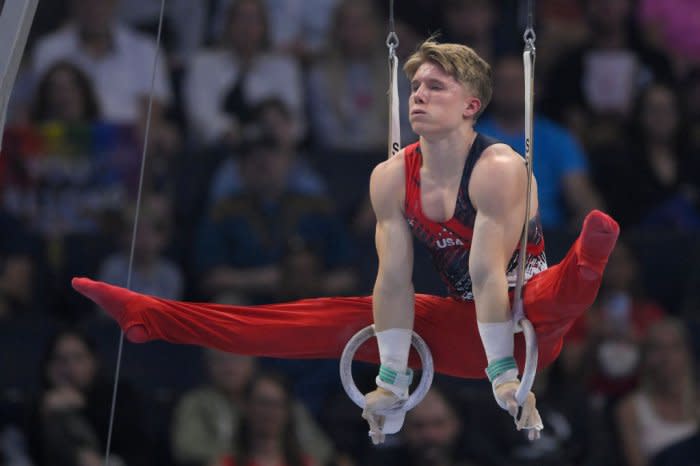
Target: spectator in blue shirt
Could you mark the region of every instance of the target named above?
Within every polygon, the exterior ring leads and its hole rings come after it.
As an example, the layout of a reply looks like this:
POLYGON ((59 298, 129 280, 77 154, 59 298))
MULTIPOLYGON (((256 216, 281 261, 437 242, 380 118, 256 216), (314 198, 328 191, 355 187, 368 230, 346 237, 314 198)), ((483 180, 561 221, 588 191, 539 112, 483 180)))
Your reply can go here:
MULTIPOLYGON (((544 228, 562 228, 572 223, 579 224, 587 213, 593 209, 600 208, 602 203, 589 178, 586 158, 580 146, 569 132, 552 121, 536 115, 534 125, 534 171, 537 177, 540 214, 544 228)), ((519 153, 524 154, 524 92, 522 59, 514 55, 506 55, 495 61, 493 68, 494 76, 494 91, 490 114, 477 124, 477 131, 496 138, 509 145, 519 153)))
POLYGON ((278 141, 271 138, 261 138, 247 143, 240 151, 240 168, 244 186, 243 191, 219 202, 212 208, 200 229, 197 241, 195 262, 200 272, 202 291, 211 296, 232 293, 253 301, 268 301, 281 299, 287 286, 285 280, 289 277, 287 256, 298 253, 301 244, 304 250, 316 256, 319 262, 305 261, 310 266, 304 272, 314 275, 307 280, 314 285, 312 292, 318 296, 343 294, 351 290, 354 284, 354 275, 349 268, 352 254, 348 238, 341 221, 335 214, 332 203, 327 197, 302 193, 291 188, 287 181, 292 164, 290 152, 280 150, 278 141))

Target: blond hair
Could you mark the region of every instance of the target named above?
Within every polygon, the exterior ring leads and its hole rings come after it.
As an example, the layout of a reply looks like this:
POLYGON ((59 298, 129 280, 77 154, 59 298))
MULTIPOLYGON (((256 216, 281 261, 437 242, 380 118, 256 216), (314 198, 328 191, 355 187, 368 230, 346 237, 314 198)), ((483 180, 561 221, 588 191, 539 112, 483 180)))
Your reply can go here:
POLYGON ((432 36, 422 43, 417 50, 408 59, 403 68, 410 81, 423 63, 431 62, 440 66, 444 71, 469 88, 481 102, 481 108, 474 116, 475 122, 484 111, 491 100, 492 92, 491 66, 484 60, 471 48, 465 45, 449 43, 438 43, 432 36))

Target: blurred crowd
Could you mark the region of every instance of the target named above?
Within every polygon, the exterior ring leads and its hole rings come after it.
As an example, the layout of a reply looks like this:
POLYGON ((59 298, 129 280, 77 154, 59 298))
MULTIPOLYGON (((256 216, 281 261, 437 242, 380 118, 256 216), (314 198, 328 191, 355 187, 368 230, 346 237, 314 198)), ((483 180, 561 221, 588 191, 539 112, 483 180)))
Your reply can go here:
MULTIPOLYGON (((387 0, 167 0, 160 51, 156 48, 160 0, 49 0, 40 2, 11 101, 0 167, 0 466, 90 466, 103 464, 119 329, 100 311, 70 289, 70 277, 82 275, 126 286, 143 154, 143 189, 129 286, 136 291, 172 299, 242 304, 287 301, 304 297, 370 294, 377 266, 373 244, 374 219, 367 197, 369 172, 387 156, 387 0)), ((538 376, 535 389, 545 428, 541 440, 531 444, 493 400, 488 383, 439 377, 425 400, 407 416, 402 433, 373 448, 363 419, 339 386, 336 361, 281 361, 158 343, 126 347, 111 445, 113 465, 238 466, 400 466, 687 466, 700 464, 700 391, 697 382, 700 334, 700 7, 696 0, 538 0, 536 16, 537 47, 534 167, 550 265, 562 258, 588 210, 600 208, 619 220, 623 231, 594 306, 570 331, 559 361, 538 376)), ((494 98, 476 128, 524 152, 522 37, 526 3, 515 0, 396 0, 399 59, 405 61, 420 41, 439 31, 439 41, 469 44, 492 65, 494 98)), ((416 291, 445 294, 426 254, 416 255, 416 291)), ((358 364, 356 376, 362 389, 370 388, 377 368, 358 364)), ((402 144, 416 141, 405 114, 401 114, 402 144)), ((401 74, 398 87, 404 113, 411 86, 401 74)))

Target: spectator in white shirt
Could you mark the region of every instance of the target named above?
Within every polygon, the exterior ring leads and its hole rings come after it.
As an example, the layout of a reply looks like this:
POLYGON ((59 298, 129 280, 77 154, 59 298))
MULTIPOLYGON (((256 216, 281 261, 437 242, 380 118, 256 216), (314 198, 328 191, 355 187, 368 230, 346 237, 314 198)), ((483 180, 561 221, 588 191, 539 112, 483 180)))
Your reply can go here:
MULTIPOLYGON (((145 120, 147 99, 150 92, 152 70, 156 53, 155 43, 148 37, 137 33, 115 20, 116 0, 94 0, 86 1, 72 0, 71 4, 73 16, 67 25, 56 32, 39 40, 33 54, 33 71, 35 76, 40 76, 57 61, 69 61, 79 66, 92 80, 95 86, 103 116, 107 120, 120 123, 137 124, 145 120)), ((166 68, 162 57, 158 60, 154 89, 154 103, 153 122, 161 121, 164 106, 168 104, 171 94, 166 68)))
MULTIPOLYGON (((196 52, 206 39, 207 15, 207 2, 200 0, 167 0, 164 12, 164 20, 163 41, 169 53, 169 59, 178 65, 187 61, 196 52)), ((120 19, 126 23, 141 30, 156 33, 158 25, 161 5, 161 0, 120 0, 118 11, 120 19)))
POLYGON ((222 142, 235 145, 240 138, 240 128, 251 120, 253 106, 262 101, 276 96, 289 107, 294 118, 296 130, 300 135, 304 125, 302 114, 303 92, 299 66, 292 58, 269 52, 270 43, 265 3, 261 0, 237 0, 230 6, 220 48, 212 50, 205 50, 197 54, 190 65, 185 82, 184 92, 186 112, 190 125, 198 139, 207 144, 222 142))
POLYGON ((386 145, 387 124, 388 120, 386 98, 388 85, 386 52, 378 14, 369 0, 343 0, 335 12, 328 54, 311 70, 308 86, 312 132, 316 142, 323 148, 367 150, 380 148, 386 145))

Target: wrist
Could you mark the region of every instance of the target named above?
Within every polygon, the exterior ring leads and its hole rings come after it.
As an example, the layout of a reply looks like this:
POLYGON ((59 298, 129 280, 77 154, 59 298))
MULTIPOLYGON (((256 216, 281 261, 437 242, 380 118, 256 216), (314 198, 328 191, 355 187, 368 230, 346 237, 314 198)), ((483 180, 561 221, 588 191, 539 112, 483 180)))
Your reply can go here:
POLYGON ((376 335, 380 358, 381 366, 401 374, 406 373, 409 352, 411 346, 412 330, 403 328, 392 328, 376 332, 376 335))
POLYGON ((411 384, 413 377, 413 372, 411 369, 407 369, 402 372, 395 371, 391 368, 381 364, 379 373, 375 380, 378 388, 379 388, 392 393, 400 399, 408 399, 408 390, 411 384))
POLYGON ((477 322, 479 332, 487 359, 488 363, 508 357, 512 357, 514 353, 514 324, 512 320, 501 322, 477 322))

